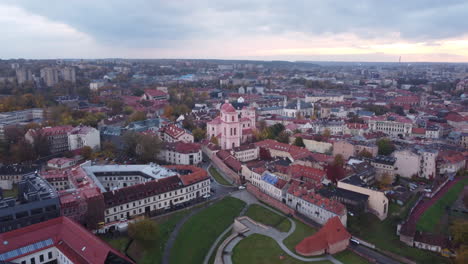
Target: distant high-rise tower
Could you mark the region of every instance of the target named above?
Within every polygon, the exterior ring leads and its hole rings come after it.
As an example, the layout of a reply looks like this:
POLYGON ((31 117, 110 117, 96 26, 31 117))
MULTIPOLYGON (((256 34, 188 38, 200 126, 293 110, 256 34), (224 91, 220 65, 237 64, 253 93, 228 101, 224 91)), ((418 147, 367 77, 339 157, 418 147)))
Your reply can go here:
POLYGON ((59 79, 59 73, 57 69, 52 67, 45 67, 40 70, 40 75, 44 82, 45 82, 46 86, 51 87, 58 83, 59 79))
POLYGON ((66 67, 61 69, 61 76, 63 80, 72 82, 73 83, 77 82, 76 81, 76 75, 75 68, 73 67, 66 67))
POLYGON ((30 69, 23 68, 20 68, 16 69, 16 76, 18 84, 20 84, 24 83, 28 81, 33 81, 33 78, 32 73, 30 69))

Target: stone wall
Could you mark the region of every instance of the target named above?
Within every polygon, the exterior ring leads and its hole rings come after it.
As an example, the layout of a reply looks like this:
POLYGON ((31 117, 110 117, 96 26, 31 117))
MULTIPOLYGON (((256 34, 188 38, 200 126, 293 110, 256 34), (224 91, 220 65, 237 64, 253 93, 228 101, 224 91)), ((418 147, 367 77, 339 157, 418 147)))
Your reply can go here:
POLYGON ((289 214, 293 215, 294 214, 294 210, 285 204, 280 201, 277 200, 262 192, 260 189, 249 183, 247 183, 247 190, 252 194, 258 199, 263 202, 271 206, 284 213, 285 214, 289 214))

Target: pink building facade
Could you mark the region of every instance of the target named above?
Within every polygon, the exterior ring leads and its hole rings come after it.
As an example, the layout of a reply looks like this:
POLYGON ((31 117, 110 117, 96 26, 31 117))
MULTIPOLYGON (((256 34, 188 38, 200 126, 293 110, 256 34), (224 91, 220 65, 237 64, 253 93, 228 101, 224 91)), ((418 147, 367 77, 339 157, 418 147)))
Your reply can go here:
POLYGON ((207 135, 208 139, 215 137, 217 138, 222 149, 230 149, 238 147, 249 139, 255 129, 256 116, 255 109, 245 107, 240 110, 236 110, 231 104, 226 102, 221 107, 219 116, 207 123, 207 135))

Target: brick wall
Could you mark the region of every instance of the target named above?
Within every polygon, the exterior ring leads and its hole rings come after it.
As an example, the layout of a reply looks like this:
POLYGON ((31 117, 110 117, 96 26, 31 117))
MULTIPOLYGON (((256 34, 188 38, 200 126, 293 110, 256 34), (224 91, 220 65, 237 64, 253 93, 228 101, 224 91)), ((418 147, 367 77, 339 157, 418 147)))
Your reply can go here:
POLYGON ((214 166, 223 173, 228 176, 231 180, 237 184, 241 184, 241 179, 239 175, 228 167, 223 161, 216 156, 216 152, 211 152, 208 148, 204 147, 202 147, 203 152, 210 158, 214 166))
POLYGON ((256 198, 277 209, 285 214, 289 214, 293 215, 294 214, 294 210, 283 203, 277 200, 262 192, 260 189, 253 185, 249 183, 247 183, 247 190, 256 197, 256 198))

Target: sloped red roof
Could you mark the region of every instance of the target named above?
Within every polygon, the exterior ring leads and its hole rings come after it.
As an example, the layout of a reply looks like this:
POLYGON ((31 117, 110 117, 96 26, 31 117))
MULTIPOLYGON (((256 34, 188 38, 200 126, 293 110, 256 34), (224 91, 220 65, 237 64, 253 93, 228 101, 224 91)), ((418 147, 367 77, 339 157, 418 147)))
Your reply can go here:
POLYGON ((155 96, 167 96, 167 93, 164 92, 160 90, 154 89, 146 89, 145 92, 147 94, 150 96, 154 97, 155 96))
POLYGON ((424 134, 426 133, 426 129, 424 128, 412 128, 412 134, 424 134))
POLYGON ((341 222, 339 218, 336 216, 327 221, 323 227, 319 231, 313 235, 305 238, 298 244, 296 245, 295 249, 299 254, 307 256, 311 255, 315 252, 327 249, 334 244, 346 240, 350 240, 351 236, 341 222))
POLYGON ((288 168, 290 176, 293 178, 299 178, 303 177, 311 179, 315 181, 316 182, 321 182, 324 178, 326 176, 326 172, 322 170, 319 169, 306 166, 299 165, 295 164, 297 165, 292 165, 288 168))
MULTIPOLYGON (((106 243, 95 236, 83 227, 67 217, 63 216, 8 232, 0 234, 0 241, 4 241, 0 245, 0 253, 8 252, 42 241, 49 239, 53 240, 53 246, 57 247, 64 254, 75 263, 83 264, 92 263, 104 263, 107 257, 110 252, 127 261, 127 263, 133 263, 132 261, 111 247, 106 243)), ((32 253, 30 252, 20 256, 26 255, 32 253)))

